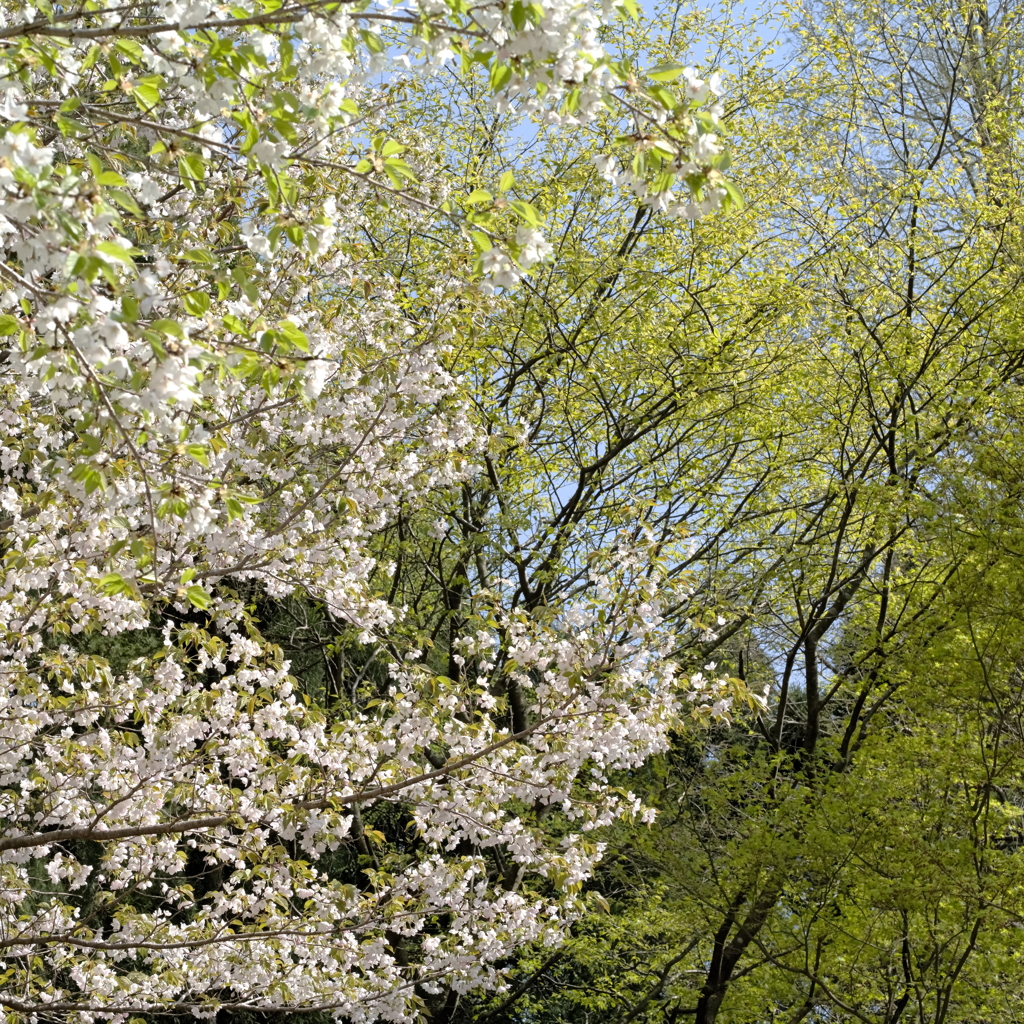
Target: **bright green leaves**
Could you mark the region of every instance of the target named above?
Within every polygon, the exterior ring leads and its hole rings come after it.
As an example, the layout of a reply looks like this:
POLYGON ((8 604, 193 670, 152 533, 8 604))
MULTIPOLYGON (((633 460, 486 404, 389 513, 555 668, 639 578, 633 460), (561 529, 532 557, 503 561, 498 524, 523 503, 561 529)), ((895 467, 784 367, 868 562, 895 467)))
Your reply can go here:
POLYGON ((185 451, 192 459, 204 468, 209 468, 209 461, 208 448, 203 444, 194 443, 185 445, 185 451))
POLYGON ((185 595, 188 601, 192 606, 204 611, 208 610, 212 607, 213 601, 211 595, 200 585, 194 584, 187 587, 185 591, 185 595))
POLYGON ((491 69, 489 80, 491 91, 496 93, 502 90, 511 80, 513 76, 512 69, 503 64, 495 63, 491 69))
POLYGON ((683 65, 672 63, 667 63, 653 67, 646 72, 646 76, 657 82, 671 82, 676 80, 684 73, 685 69, 683 65))
POLYGON ((670 112, 675 111, 680 105, 677 97, 670 90, 658 85, 650 85, 647 90, 648 95, 654 99, 661 107, 670 112))
POLYGON ((540 227, 544 224, 544 219, 536 207, 530 203, 516 200, 509 204, 511 209, 521 217, 522 222, 532 227, 540 227))
POLYGON ((99 453, 103 446, 104 440, 101 435, 87 433, 79 436, 79 440, 83 451, 89 456, 93 456, 99 453))
POLYGON ((138 597, 138 589, 136 585, 121 574, 116 572, 111 572, 102 577, 98 582, 101 592, 110 597, 126 595, 132 597, 138 597))
POLYGON ((733 183, 725 179, 721 179, 718 183, 719 187, 725 190, 726 196, 722 202, 722 207, 725 212, 744 210, 745 204, 745 198, 742 191, 733 183))
POLYGON ((184 330, 180 324, 173 320, 164 318, 160 318, 152 321, 150 325, 153 330, 159 332, 164 335, 172 337, 180 340, 184 338, 184 330))
POLYGON ((132 96, 140 110, 146 113, 150 113, 159 105, 161 98, 160 88, 165 84, 161 76, 152 75, 135 82, 132 91, 132 96))
POLYGON ((107 485, 106 476, 99 468, 88 462, 81 462, 73 467, 70 474, 71 479, 82 484, 87 496, 98 490, 106 491, 107 485))
POLYGON ((206 177, 206 162, 199 153, 183 153, 178 158, 178 171, 183 183, 187 184, 193 191, 197 191, 200 184, 206 177))
POLYGON ((87 162, 93 174, 95 180, 98 185, 104 185, 125 186, 126 183, 123 177, 117 172, 105 167, 99 157, 89 152, 86 156, 87 162))
POLYGON ((229 522, 244 517, 244 509, 242 504, 237 497, 228 497, 225 501, 225 506, 228 516, 229 522))
POLYGON ((196 247, 189 249, 181 255, 181 259, 194 264, 198 264, 209 267, 217 266, 217 259, 210 250, 204 247, 196 247))
POLYGON ((242 293, 247 298, 250 303, 256 303, 259 296, 259 290, 251 275, 244 266, 236 266, 231 269, 230 274, 230 280, 236 284, 242 293))
POLYGON ((57 113, 53 115, 53 119, 64 137, 73 137, 88 131, 88 127, 84 122, 68 116, 76 111, 81 105, 80 97, 72 96, 62 102, 57 113))
POLYGON ((495 266, 505 266, 508 271, 513 272, 511 260, 515 258, 523 269, 528 269, 537 258, 520 259, 523 228, 536 235, 538 239, 545 222, 543 213, 531 202, 510 197, 505 194, 515 186, 515 173, 508 169, 500 175, 497 190, 482 187, 474 188, 460 200, 457 207, 452 200, 445 204, 445 210, 455 217, 464 235, 471 244, 475 256, 474 277, 485 277, 484 255, 500 249, 495 266))
POLYGON ((285 353, 293 349, 305 354, 309 354, 309 339, 293 322, 285 320, 279 323, 275 329, 265 331, 260 337, 260 348, 267 352, 281 351, 285 353))
POLYGON ((484 233, 480 231, 470 231, 469 236, 475 252, 480 255, 491 250, 493 246, 489 237, 484 233))
MULTIPOLYGON (((120 256, 114 256, 108 253, 102 256, 95 253, 89 253, 78 257, 72 257, 69 261, 68 271, 71 275, 82 278, 86 283, 92 283, 98 276, 102 276, 116 293, 121 289, 122 282, 114 266, 124 262, 120 256)), ((112 243, 108 243, 117 249, 123 248, 112 243)))
POLYGON ((182 299, 185 310, 191 315, 196 316, 202 316, 210 310, 212 300, 207 292, 203 291, 188 292, 182 299))
POLYGON ((544 7, 537 3, 524 3, 519 0, 514 0, 510 9, 510 15, 515 28, 520 31, 528 25, 539 25, 544 17, 544 7))
POLYGON ((360 30, 360 36, 368 51, 372 54, 380 54, 384 52, 384 44, 379 34, 373 31, 367 30, 360 30))
MULTIPOLYGON (((625 170, 630 187, 642 198, 655 197, 654 206, 670 210, 670 217, 683 214, 691 220, 717 209, 736 209, 742 200, 736 188, 725 189, 722 174, 729 166, 729 155, 724 151, 722 111, 718 98, 722 89, 717 73, 704 80, 698 78, 694 69, 675 62, 659 64, 640 75, 622 61, 610 64, 611 71, 626 82, 630 114, 619 133, 614 136, 614 145, 593 159, 602 176, 616 184, 625 170), (681 196, 675 189, 681 184, 685 190, 681 196)), ((572 91, 566 97, 563 113, 576 113, 572 91)))
POLYGON ((415 173, 408 163, 397 157, 390 157, 384 160, 383 168, 393 187, 400 190, 405 184, 416 181, 415 173))
POLYGON ((112 260, 134 268, 134 261, 130 252, 122 246, 112 242, 103 241, 96 244, 96 251, 108 257, 112 260))
POLYGON ((115 188, 110 188, 107 192, 107 197, 117 206, 126 212, 137 217, 142 217, 143 213, 135 199, 127 192, 121 189, 115 188))
POLYGON ((393 189, 400 190, 418 181, 417 176, 411 165, 401 155, 407 152, 408 147, 384 135, 380 135, 373 139, 371 152, 356 164, 355 171, 372 179, 383 174, 393 189))

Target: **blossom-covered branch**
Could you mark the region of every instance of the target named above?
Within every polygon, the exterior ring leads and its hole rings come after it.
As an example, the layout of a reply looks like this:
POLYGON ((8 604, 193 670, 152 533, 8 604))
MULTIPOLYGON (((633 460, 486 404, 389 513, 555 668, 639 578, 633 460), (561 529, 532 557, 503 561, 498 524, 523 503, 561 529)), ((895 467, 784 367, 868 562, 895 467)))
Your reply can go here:
POLYGON ((174 1007, 212 1018, 221 1007, 328 1009, 356 1020, 413 1020, 426 992, 496 984, 500 960, 525 940, 557 941, 581 906, 579 889, 602 853, 595 829, 645 809, 609 775, 642 763, 684 719, 723 717, 738 685, 699 674, 683 684, 659 610, 682 584, 625 551, 601 552, 617 585, 545 617, 508 606, 497 591, 476 595, 475 630, 452 639, 473 671, 444 677, 400 633, 403 611, 373 586, 374 538, 403 503, 424 502, 475 474, 489 443, 445 358, 480 306, 548 258, 542 213, 506 178, 466 196, 387 120, 395 90, 457 59, 494 106, 569 130, 616 118, 624 133, 609 147, 600 170, 666 212, 695 217, 737 199, 723 178, 714 93, 689 68, 656 68, 644 86, 600 46, 601 14, 579 3, 253 3, 153 2, 56 8, 41 0, 30 6, 0 2, 0 337, 2 564, 0 572, 0 975, 13 1012, 89 1023, 174 1007), (254 603, 300 594, 360 640, 386 646, 389 662, 373 696, 355 681, 350 701, 323 707, 297 691, 290 665, 261 634, 254 603), (424 290, 405 296, 356 242, 370 209, 386 209, 398 232, 446 231, 455 249, 424 290), (390 805, 417 851, 387 850, 363 814, 390 805), (338 879, 332 860, 351 847, 363 856, 365 885, 338 879), (542 820, 555 807, 566 827, 556 836, 542 820))

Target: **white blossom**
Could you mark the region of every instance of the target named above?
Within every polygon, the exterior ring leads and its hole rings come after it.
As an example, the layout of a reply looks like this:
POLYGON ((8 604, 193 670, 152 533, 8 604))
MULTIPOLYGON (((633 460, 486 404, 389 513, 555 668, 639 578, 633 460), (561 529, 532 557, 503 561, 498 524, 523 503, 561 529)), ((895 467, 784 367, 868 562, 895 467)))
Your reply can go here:
MULTIPOLYGON (((465 669, 458 681, 437 676, 405 639, 403 615, 379 585, 374 539, 409 507, 438 544, 448 536, 444 497, 479 470, 489 440, 445 361, 465 328, 466 303, 492 304, 553 252, 538 212, 507 202, 507 220, 478 231, 451 181, 389 121, 385 86, 437 70, 466 48, 499 77, 494 104, 561 125, 585 126, 618 102, 620 81, 600 43, 601 19, 575 0, 551 0, 518 27, 510 6, 480 5, 465 13, 439 0, 316 8, 285 1, 254 19, 207 0, 166 0, 75 12, 72 21, 0 0, 11 44, 0 56, 0 229, 4 242, 0 384, 0 488, 6 557, 0 569, 0 924, 6 943, 7 987, 34 1017, 90 1024, 170 1012, 213 1018, 222 1000, 272 1012, 322 1008, 354 1020, 412 1021, 417 989, 495 987, 507 958, 526 941, 558 942, 584 907, 577 893, 603 854, 594 831, 621 818, 651 817, 636 796, 607 784, 608 772, 638 767, 685 720, 729 715, 733 684, 701 673, 682 680, 662 614, 686 589, 644 573, 628 549, 593 553, 594 591, 549 620, 508 608, 505 592, 474 595, 484 612, 452 649, 465 669), (304 695, 281 652, 260 635, 250 595, 315 601, 336 628, 380 649, 382 696, 331 716, 304 695), (377 255, 361 255, 371 204, 387 205, 399 231, 457 227, 466 239, 414 313, 377 255), (373 840, 360 815, 388 802, 406 808, 420 852, 362 890, 331 876, 332 855, 373 840), (516 685, 529 705, 529 728, 512 737, 497 692, 516 685), (117 668, 89 652, 121 637, 144 653, 117 668), (521 883, 509 889, 487 872, 485 853, 497 848, 521 883), (554 807, 571 826, 557 834, 514 808, 554 807), (200 898, 186 882, 196 862, 221 880, 200 898), (416 964, 403 966, 390 943, 396 932, 419 944, 416 964), (86 918, 73 894, 86 886, 109 904, 86 918)), ((649 96, 644 129, 660 140, 641 151, 660 174, 699 178, 701 165, 722 151, 718 134, 665 135, 665 114, 649 96)), ((663 188, 651 200, 670 214, 695 217, 723 204, 725 191, 704 182, 685 204, 663 188)), ((652 177, 609 152, 594 160, 600 175, 645 197, 652 177)), ((686 74, 687 96, 699 103, 720 89, 686 74)))

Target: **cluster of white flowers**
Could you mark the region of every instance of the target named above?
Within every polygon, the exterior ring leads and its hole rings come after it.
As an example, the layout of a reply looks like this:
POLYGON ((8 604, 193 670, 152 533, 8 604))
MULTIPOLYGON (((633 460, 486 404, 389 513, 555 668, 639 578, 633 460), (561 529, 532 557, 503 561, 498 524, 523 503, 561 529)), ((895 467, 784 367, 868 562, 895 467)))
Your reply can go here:
MULTIPOLYGON (((629 189, 645 204, 673 219, 680 218, 694 221, 737 201, 740 193, 726 182, 719 165, 725 151, 720 135, 724 89, 718 72, 702 80, 694 68, 669 65, 651 72, 658 79, 682 79, 677 97, 662 90, 650 93, 646 107, 633 102, 624 105, 637 144, 626 160, 612 152, 600 152, 591 159, 600 176, 617 187, 629 189)), ((549 123, 572 125, 589 122, 616 96, 615 87, 619 84, 599 60, 602 50, 595 44, 586 61, 573 64, 561 86, 573 91, 576 104, 571 115, 548 109, 544 119, 549 123)), ((498 245, 482 255, 480 263, 486 291, 512 287, 536 264, 546 259, 552 247, 534 226, 519 226, 513 244, 498 245)), ((507 89, 495 100, 501 109, 507 106, 520 89, 529 92, 537 83, 515 76, 507 89)), ((524 102, 524 109, 535 109, 540 101, 535 97, 524 102)), ((544 102, 550 103, 557 90, 547 89, 544 102)))
MULTIPOLYGON (((658 169, 668 168, 669 174, 660 176, 654 184, 632 165, 620 169, 620 162, 611 153, 601 153, 593 158, 594 165, 600 175, 614 185, 628 188, 646 204, 670 217, 694 221, 722 208, 729 196, 723 176, 714 164, 725 150, 720 136, 713 128, 720 125, 724 110, 722 102, 724 91, 720 75, 716 72, 706 80, 699 78, 693 67, 672 68, 666 73, 683 79, 681 93, 694 108, 713 100, 703 112, 704 118, 691 117, 686 125, 684 139, 670 140, 652 133, 640 145, 656 155, 658 169), (672 189, 676 183, 683 183, 684 194, 681 199, 672 189), (694 189, 691 184, 698 181, 701 187, 694 189)), ((664 119, 664 111, 656 111, 649 118, 656 123, 664 119)))
MULTIPOLYGON (((615 84, 597 42, 598 18, 575 0, 530 5, 419 0, 405 7, 164 1, 66 8, 0 1, 0 340, 0 507, 0 973, 6 972, 0 1007, 90 1024, 172 1006, 212 1018, 223 1001, 250 1008, 321 1007, 356 1020, 412 1020, 419 986, 493 984, 499 961, 525 940, 555 941, 580 906, 576 893, 601 853, 593 829, 642 808, 607 784, 606 771, 637 764, 662 746, 686 710, 660 628, 656 587, 621 584, 603 608, 576 608, 546 627, 495 608, 490 624, 460 647, 480 673, 470 682, 439 681, 412 658, 393 667, 390 696, 377 709, 334 722, 296 696, 287 663, 257 635, 241 587, 276 598, 303 592, 369 639, 387 632, 401 612, 371 590, 371 538, 400 504, 464 479, 484 442, 443 363, 448 339, 460 329, 462 281, 442 274, 415 314, 353 246, 368 195, 395 203, 395 218, 441 215, 416 189, 415 157, 383 134, 365 158, 349 159, 380 96, 380 77, 433 69, 464 44, 489 73, 497 106, 515 102, 569 124, 591 118, 615 84), (408 807, 426 854, 375 873, 365 891, 333 879, 324 859, 339 847, 368 842, 360 812, 384 800, 408 807), (157 650, 116 674, 76 638, 158 631, 157 650), (499 691, 510 680, 530 694, 530 728, 515 736, 501 723, 499 691), (576 830, 556 841, 513 805, 561 808, 576 830), (216 868, 221 882, 203 896, 192 891, 185 868, 193 861, 216 868), (482 852, 499 845, 515 870, 510 881, 489 877, 482 852), (395 934, 417 942, 412 965, 390 945, 395 934), (549 895, 519 883, 524 876, 545 878, 549 895), (36 885, 43 860, 50 889, 36 885)), ((534 222, 480 255, 486 284, 510 287, 552 250, 534 222)), ((694 689, 698 715, 724 714, 725 684, 694 689)), ((711 159, 718 139, 696 129, 672 153, 711 159)))

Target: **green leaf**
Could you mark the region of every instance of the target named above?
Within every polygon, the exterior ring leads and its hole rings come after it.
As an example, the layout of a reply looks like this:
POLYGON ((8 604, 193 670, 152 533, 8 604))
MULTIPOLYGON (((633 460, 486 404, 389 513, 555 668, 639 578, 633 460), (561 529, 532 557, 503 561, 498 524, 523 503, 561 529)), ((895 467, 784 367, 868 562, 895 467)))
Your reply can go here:
POLYGON ((87 454, 91 456, 97 454, 103 446, 103 438, 99 436, 88 434, 79 436, 80 441, 87 454))
POLYGON ((244 267, 238 266, 231 269, 230 274, 231 279, 239 286, 251 303, 256 304, 259 292, 257 286, 249 277, 244 267))
POLYGON ((98 581, 101 591, 108 596, 116 596, 126 593, 134 593, 135 587, 119 573, 112 572, 104 576, 98 581))
POLYGON ((722 130, 722 125, 716 122, 715 119, 706 111, 701 110, 693 112, 693 116, 703 130, 702 134, 707 133, 719 134, 722 130))
POLYGON ((90 494, 98 489, 106 491, 106 479, 103 473, 88 463, 80 463, 73 468, 71 475, 72 479, 83 484, 86 494, 90 494))
POLYGON ((240 318, 232 314, 227 314, 222 318, 222 322, 229 331, 243 337, 250 337, 250 331, 240 318))
POLYGON ((718 185, 725 190, 727 194, 723 204, 723 210, 728 211, 739 211, 745 208, 745 198, 742 192, 736 185, 729 181, 723 179, 718 185))
POLYGON ((682 75, 685 70, 685 66, 675 63, 665 63, 654 67, 645 72, 646 76, 658 82, 668 82, 673 81, 682 75))
POLYGON ((401 184, 402 179, 415 181, 416 177, 415 173, 409 164, 403 160, 397 157, 391 157, 386 160, 384 166, 385 170, 394 183, 401 184))
POLYGON ((183 304, 185 309, 190 315, 197 316, 201 316, 207 312, 211 305, 211 299, 208 293, 201 291, 197 291, 186 294, 183 298, 183 304))
POLYGON ((178 160, 179 174, 184 181, 193 185, 205 179, 206 173, 206 166, 201 156, 194 153, 181 154, 178 160))
POLYGON ((531 226, 536 227, 542 226, 544 220, 541 214, 532 204, 522 201, 517 200, 510 204, 511 209, 517 213, 525 222, 531 226))
POLYGON ((139 64, 142 62, 143 52, 141 45, 135 39, 127 38, 119 38, 115 44, 116 48, 122 55, 127 57, 132 64, 139 64))
POLYGON ((201 610, 207 610, 212 607, 212 599, 202 586, 196 585, 190 585, 186 591, 186 596, 189 602, 195 607, 201 610))
POLYGON ((135 199, 128 193, 120 189, 112 188, 107 192, 107 196, 120 207, 133 215, 141 217, 143 214, 135 199))
POLYGON ((510 170, 502 173, 499 183, 499 190, 503 192, 507 192, 514 186, 515 178, 514 173, 510 170))
POLYGON ((56 122, 63 136, 73 137, 78 134, 89 131, 88 127, 84 122, 68 118, 61 115, 57 115, 56 122))
POLYGON ((493 196, 489 191, 482 189, 476 189, 467 196, 464 202, 469 205, 474 205, 486 202, 492 202, 493 196))
POLYGON ((217 262, 212 252, 204 248, 192 248, 183 253, 181 258, 190 262, 213 265, 217 262))
POLYGON ((96 250, 106 256, 134 268, 135 264, 129 251, 113 242, 104 241, 97 243, 96 250))
POLYGON ((205 468, 209 468, 209 461, 206 446, 198 443, 194 443, 186 446, 186 451, 194 460, 205 468))
POLYGON ((672 92, 659 85, 654 85, 647 90, 649 95, 653 98, 665 109, 670 111, 675 109, 678 105, 678 99, 672 92))
POLYGON ((17 319, 9 314, 0 314, 0 336, 8 336, 16 333, 20 330, 21 324, 17 319))
POLYGON ((173 515, 178 518, 184 520, 188 514, 189 508, 188 504, 181 498, 177 497, 171 497, 160 502, 157 509, 157 517, 163 519, 173 515))
POLYGON ((376 33, 365 30, 361 30, 360 34, 368 50, 373 54, 384 53, 384 44, 379 35, 376 33))
POLYGON ((503 64, 495 63, 491 69, 490 78, 490 85, 492 92, 497 93, 512 79, 513 75, 512 69, 503 64))
POLYGON ((293 322, 285 320, 281 322, 278 326, 276 333, 297 348, 307 354, 309 353, 309 342, 307 337, 293 322))
POLYGON ((155 84, 148 82, 141 82, 136 84, 132 92, 133 98, 140 109, 147 112, 151 110, 159 104, 161 99, 161 94, 159 88, 155 84))
POLYGON ((173 336, 180 339, 184 338, 184 330, 177 322, 169 319, 159 319, 152 322, 152 328, 165 334, 173 336))

